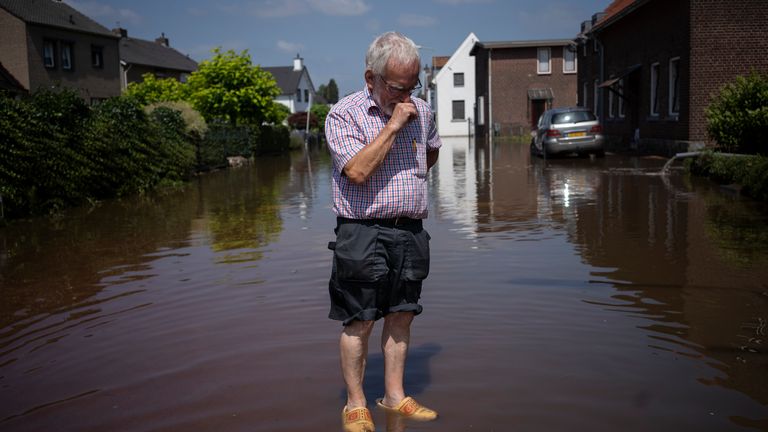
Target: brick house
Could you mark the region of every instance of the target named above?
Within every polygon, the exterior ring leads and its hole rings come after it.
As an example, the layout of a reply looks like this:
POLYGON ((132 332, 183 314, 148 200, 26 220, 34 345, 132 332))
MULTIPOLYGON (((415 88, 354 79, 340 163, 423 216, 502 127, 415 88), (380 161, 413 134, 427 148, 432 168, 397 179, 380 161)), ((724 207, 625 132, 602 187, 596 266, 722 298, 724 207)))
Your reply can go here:
POLYGON ((143 75, 149 73, 158 78, 173 78, 181 82, 185 82, 190 74, 197 69, 197 62, 185 55, 170 46, 169 40, 164 34, 152 41, 129 37, 126 28, 113 29, 113 33, 120 37, 120 45, 121 85, 124 90, 130 82, 143 82, 143 75))
POLYGON ((474 116, 476 120, 475 133, 477 139, 488 139, 490 129, 497 135, 527 135, 537 122, 541 113, 550 108, 575 105, 577 101, 577 63, 573 40, 542 40, 538 41, 476 42, 469 54, 475 57, 475 70, 476 100, 474 116))
POLYGON ((603 122, 609 149, 618 150, 636 149, 643 152, 671 155, 677 152, 692 150, 707 145, 705 110, 712 98, 724 85, 753 70, 768 72, 768 39, 764 36, 768 30, 768 10, 765 0, 734 0, 726 2, 713 0, 615 0, 604 12, 583 23, 578 38, 578 74, 579 104, 593 109, 603 122))
POLYGON ((75 89, 86 101, 95 102, 107 98, 120 95, 118 38, 107 29, 61 1, 55 0, 0 0, 0 62, 27 93, 43 87, 58 85, 75 89))

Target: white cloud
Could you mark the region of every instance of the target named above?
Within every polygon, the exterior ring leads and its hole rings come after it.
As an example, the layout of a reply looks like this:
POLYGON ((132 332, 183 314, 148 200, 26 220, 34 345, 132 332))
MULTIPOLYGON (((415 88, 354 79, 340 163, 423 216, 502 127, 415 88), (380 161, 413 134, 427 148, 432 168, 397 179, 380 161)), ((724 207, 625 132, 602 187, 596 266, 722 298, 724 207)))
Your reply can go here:
POLYGON ((306 14, 319 13, 332 16, 353 16, 362 15, 368 12, 371 7, 367 4, 365 0, 251 0, 242 5, 232 4, 219 6, 221 9, 227 12, 235 14, 240 14, 244 12, 256 16, 266 18, 280 18, 306 14))
POLYGON ((124 8, 114 8, 113 6, 95 1, 65 0, 70 6, 89 17, 110 24, 119 22, 120 25, 131 24, 139 24, 143 19, 139 14, 130 9, 124 8))
POLYGON ((405 27, 431 27, 436 25, 438 21, 434 17, 412 14, 402 14, 398 19, 398 24, 405 27))
POLYGON ((370 6, 363 0, 308 0, 310 5, 317 10, 327 15, 338 16, 352 16, 363 15, 370 10, 370 6))
POLYGON ((300 44, 286 41, 282 40, 277 40, 277 48, 281 51, 291 54, 298 53, 303 50, 304 46, 300 44))

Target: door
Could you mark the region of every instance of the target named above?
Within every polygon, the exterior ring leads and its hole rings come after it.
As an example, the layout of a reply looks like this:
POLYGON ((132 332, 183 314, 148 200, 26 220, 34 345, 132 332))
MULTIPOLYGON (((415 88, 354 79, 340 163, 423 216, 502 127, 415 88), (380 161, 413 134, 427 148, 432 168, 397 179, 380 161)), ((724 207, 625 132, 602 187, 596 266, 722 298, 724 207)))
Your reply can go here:
POLYGON ((531 114, 530 122, 531 130, 535 130, 537 127, 537 123, 539 118, 543 113, 546 109, 546 101, 547 100, 543 99, 530 100, 531 106, 530 110, 531 114))

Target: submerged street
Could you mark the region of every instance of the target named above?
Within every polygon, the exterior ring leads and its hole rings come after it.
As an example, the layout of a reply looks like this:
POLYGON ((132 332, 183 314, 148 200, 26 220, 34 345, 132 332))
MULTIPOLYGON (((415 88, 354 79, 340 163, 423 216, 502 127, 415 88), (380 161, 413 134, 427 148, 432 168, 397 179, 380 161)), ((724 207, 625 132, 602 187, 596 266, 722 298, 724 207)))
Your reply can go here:
MULTIPOLYGON (((430 174, 430 218, 424 223, 432 238, 432 268, 421 295, 424 313, 415 320, 405 384, 420 401, 442 413, 437 422, 391 426, 391 430, 476 431, 571 431, 575 430, 678 431, 768 430, 768 207, 703 180, 686 176, 677 164, 667 176, 659 174, 667 159, 627 157, 541 159, 530 156, 528 145, 502 141, 487 145, 446 137, 439 161, 430 174)), ((330 196, 330 157, 323 146, 287 155, 258 158, 253 165, 200 176, 182 190, 75 209, 60 217, 17 222, 0 230, 0 429, 4 431, 172 431, 337 431, 344 395, 337 354, 340 325, 328 319, 328 281, 334 225, 330 196)), ((366 390, 369 403, 382 395, 382 357, 378 350, 378 325, 371 343, 366 390)), ((371 409, 377 425, 386 425, 384 413, 371 409)))

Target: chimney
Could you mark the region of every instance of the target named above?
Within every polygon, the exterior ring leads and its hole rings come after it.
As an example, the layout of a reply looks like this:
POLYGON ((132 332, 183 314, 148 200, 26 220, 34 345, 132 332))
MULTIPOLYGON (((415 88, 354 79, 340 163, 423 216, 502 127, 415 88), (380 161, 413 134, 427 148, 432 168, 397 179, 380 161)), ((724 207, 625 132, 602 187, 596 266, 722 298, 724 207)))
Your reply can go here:
POLYGON ((303 70, 303 58, 300 57, 298 52, 296 57, 293 61, 293 70, 295 71, 299 71, 303 70))
POLYGON ((169 39, 166 37, 164 33, 161 33, 161 37, 155 39, 155 42, 165 47, 169 47, 169 39))
POLYGON ((122 38, 127 38, 127 30, 123 28, 119 27, 117 28, 112 29, 112 33, 117 35, 121 37, 122 38))

